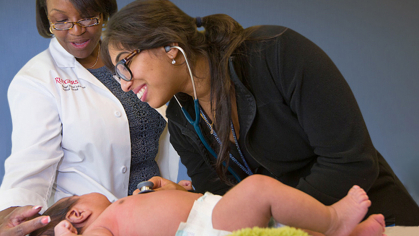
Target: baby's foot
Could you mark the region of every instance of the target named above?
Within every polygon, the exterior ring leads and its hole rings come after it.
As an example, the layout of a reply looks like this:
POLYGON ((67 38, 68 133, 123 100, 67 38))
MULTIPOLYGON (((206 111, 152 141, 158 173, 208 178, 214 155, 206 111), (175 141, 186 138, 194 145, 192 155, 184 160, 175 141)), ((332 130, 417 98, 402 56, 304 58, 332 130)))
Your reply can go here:
POLYGON ((384 216, 380 214, 376 214, 369 216, 366 220, 357 225, 353 231, 351 232, 350 236, 382 236, 385 230, 385 223, 384 216))
POLYGON ((331 224, 329 230, 324 235, 339 236, 344 236, 349 235, 363 218, 365 215, 371 203, 366 193, 363 189, 358 186, 353 186, 345 197, 336 203, 329 207, 332 217, 331 224))

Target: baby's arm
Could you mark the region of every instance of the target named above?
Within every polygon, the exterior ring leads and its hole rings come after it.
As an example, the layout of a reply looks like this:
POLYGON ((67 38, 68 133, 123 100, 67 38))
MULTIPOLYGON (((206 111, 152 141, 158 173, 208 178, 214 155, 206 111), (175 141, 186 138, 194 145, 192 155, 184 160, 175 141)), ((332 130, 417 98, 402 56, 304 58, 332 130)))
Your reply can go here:
MULTIPOLYGON (((73 225, 69 222, 66 220, 64 220, 57 224, 54 229, 54 232, 56 236, 78 236, 77 231, 73 225)), ((86 235, 85 233, 82 235, 91 236, 112 236, 112 234, 108 229, 102 228, 97 228, 90 230, 86 235)))

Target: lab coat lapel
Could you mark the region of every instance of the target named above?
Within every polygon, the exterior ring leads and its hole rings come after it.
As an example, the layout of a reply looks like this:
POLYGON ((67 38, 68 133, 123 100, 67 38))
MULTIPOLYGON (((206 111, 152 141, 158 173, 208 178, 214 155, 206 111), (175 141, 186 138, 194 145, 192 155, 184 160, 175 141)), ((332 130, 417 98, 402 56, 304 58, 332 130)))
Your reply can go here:
POLYGON ((94 76, 85 68, 79 63, 76 61, 74 69, 75 73, 77 76, 79 80, 83 80, 88 82, 98 87, 103 89, 108 90, 108 88, 94 76))
POLYGON ((53 38, 50 43, 50 48, 51 54, 57 64, 58 67, 63 68, 72 68, 77 77, 82 84, 82 81, 86 81, 98 87, 103 89, 108 90, 105 85, 104 85, 96 78, 85 68, 76 60, 74 56, 67 52, 60 44, 56 38, 53 38))

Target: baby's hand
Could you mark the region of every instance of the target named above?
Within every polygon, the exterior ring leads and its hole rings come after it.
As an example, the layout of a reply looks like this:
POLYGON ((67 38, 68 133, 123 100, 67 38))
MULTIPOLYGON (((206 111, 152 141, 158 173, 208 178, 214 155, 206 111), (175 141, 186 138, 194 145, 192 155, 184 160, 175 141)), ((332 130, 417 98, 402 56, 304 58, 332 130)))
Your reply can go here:
POLYGON ((54 231, 55 235, 58 236, 70 236, 77 235, 77 231, 73 225, 69 222, 66 220, 64 220, 55 226, 54 231))

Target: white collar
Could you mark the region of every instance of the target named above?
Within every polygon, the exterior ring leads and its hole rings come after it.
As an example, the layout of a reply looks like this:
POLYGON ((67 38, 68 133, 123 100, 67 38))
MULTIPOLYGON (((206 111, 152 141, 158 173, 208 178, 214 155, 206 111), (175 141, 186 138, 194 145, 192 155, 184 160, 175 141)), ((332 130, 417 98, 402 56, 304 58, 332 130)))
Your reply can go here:
POLYGON ((65 50, 54 36, 51 40, 49 47, 52 56, 58 67, 75 67, 75 64, 78 63, 74 56, 65 50))

